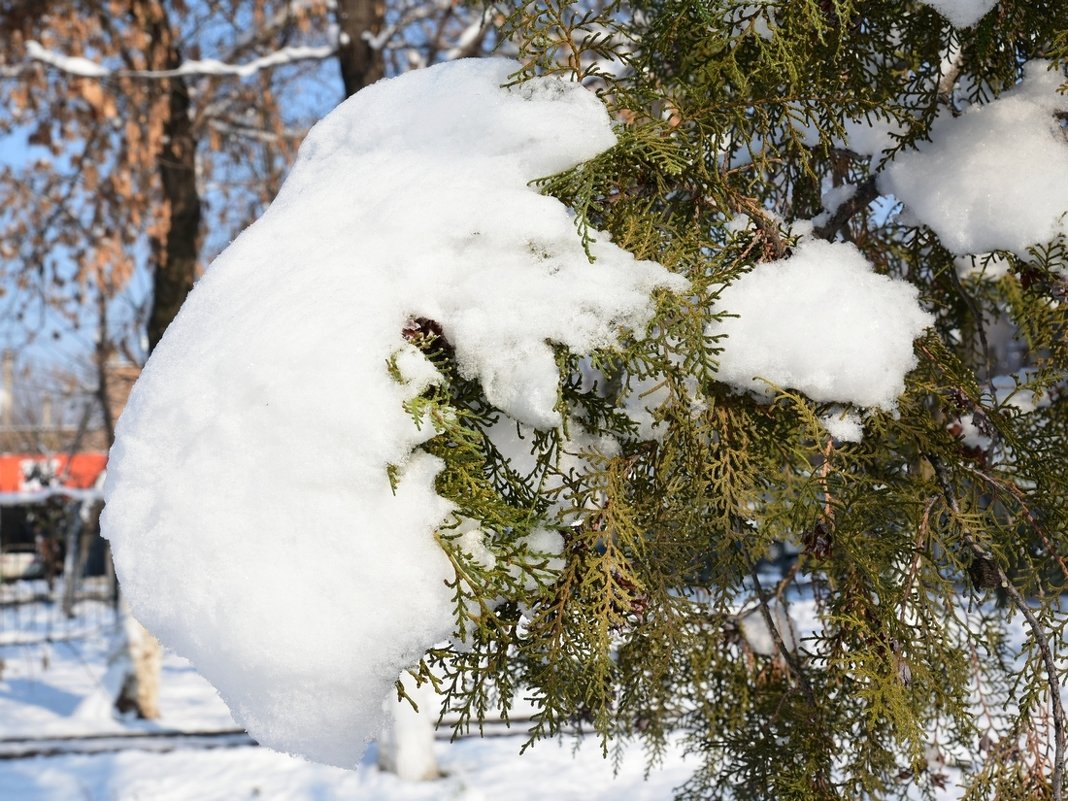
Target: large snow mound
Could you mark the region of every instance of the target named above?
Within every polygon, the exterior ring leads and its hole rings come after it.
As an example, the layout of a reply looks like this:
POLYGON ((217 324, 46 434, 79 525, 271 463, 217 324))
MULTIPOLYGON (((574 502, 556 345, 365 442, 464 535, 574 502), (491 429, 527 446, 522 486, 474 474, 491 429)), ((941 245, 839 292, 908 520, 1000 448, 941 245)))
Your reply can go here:
POLYGON ((733 315, 707 327, 709 336, 722 336, 717 378, 735 387, 767 396, 777 387, 798 389, 816 401, 849 402, 862 407, 893 409, 904 388, 904 375, 916 365, 912 343, 934 319, 919 307, 917 289, 909 283, 877 274, 855 245, 803 239, 788 258, 759 265, 722 290, 716 310, 733 315))
POLYGON ((945 112, 932 124, 930 139, 913 152, 899 153, 880 175, 879 189, 900 199, 917 217, 933 229, 947 249, 960 255, 1009 249, 1025 257, 1028 246, 1043 243, 1068 230, 1064 216, 1068 210, 1068 141, 1055 115, 1068 110, 1068 97, 1056 92, 1064 77, 1057 71, 1049 71, 1047 61, 1029 62, 1024 82, 990 103, 972 106, 957 118, 945 112))
POLYGON ((515 418, 538 427, 555 426, 558 376, 550 341, 581 352, 615 343, 621 326, 640 332, 654 311, 649 292, 660 286, 686 286, 655 263, 637 261, 598 234, 590 264, 566 207, 527 186, 531 179, 571 167, 615 144, 606 109, 591 92, 558 79, 537 79, 513 89, 500 88, 519 64, 501 59, 454 62, 375 84, 341 105, 311 131, 277 200, 208 269, 145 368, 120 422, 109 466, 103 529, 112 543, 122 585, 136 615, 168 646, 189 657, 218 690, 237 718, 261 743, 329 764, 352 767, 380 723, 382 704, 399 672, 452 632, 451 570, 433 535, 452 509, 434 490, 438 461, 414 449, 434 434, 429 425, 417 426, 402 405, 440 377, 401 332, 413 317, 439 322, 465 374, 480 380, 490 400, 515 418), (386 475, 390 464, 401 469, 395 494, 386 475), (395 381, 387 364, 392 357, 406 381, 395 381))

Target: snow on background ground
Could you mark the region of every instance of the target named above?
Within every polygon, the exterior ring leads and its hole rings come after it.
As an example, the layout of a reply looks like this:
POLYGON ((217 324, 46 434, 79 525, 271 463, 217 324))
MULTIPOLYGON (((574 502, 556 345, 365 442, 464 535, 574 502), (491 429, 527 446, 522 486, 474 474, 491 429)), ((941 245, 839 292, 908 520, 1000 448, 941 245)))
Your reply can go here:
POLYGON ((648 783, 642 779, 643 763, 637 754, 627 761, 616 780, 591 741, 572 759, 569 744, 544 743, 520 758, 515 755, 517 741, 510 738, 440 745, 439 758, 448 777, 431 783, 404 783, 366 763, 355 772, 308 763, 258 748, 152 754, 130 752, 90 757, 73 756, 18 763, 11 768, 0 762, 0 798, 13 801, 243 801, 436 801, 443 799, 478 801, 541 799, 548 801, 665 801, 671 798, 671 788, 686 776, 680 764, 653 775, 648 783))
MULTIPOLYGON (((518 711, 513 728, 494 727, 490 738, 466 737, 450 744, 447 731, 440 731, 434 749, 443 778, 428 782, 404 782, 376 767, 377 750, 373 743, 355 771, 320 765, 256 746, 235 731, 234 719, 209 683, 185 660, 168 651, 164 659, 160 703, 162 718, 152 722, 115 718, 98 704, 114 622, 110 606, 95 602, 78 603, 73 620, 65 620, 57 604, 39 603, 0 607, 0 801, 333 801, 498 801, 668 801, 698 767, 697 759, 686 758, 678 741, 669 748, 661 765, 644 777, 647 761, 638 745, 626 746, 618 774, 613 775, 611 760, 604 760, 596 737, 542 741, 520 756, 526 732, 518 711), (136 737, 175 732, 228 734, 223 738, 136 737), (4 756, 34 748, 56 748, 53 755, 10 759, 4 756), (105 741, 110 751, 78 753, 101 743, 103 735, 122 735, 127 739, 105 741), (212 742, 229 747, 207 748, 212 742)), ((785 641, 803 644, 817 629, 811 593, 803 586, 790 594, 789 623, 781 607, 775 606, 772 613, 785 641)), ((739 608, 741 630, 756 654, 771 654, 772 641, 762 616, 739 608)), ((938 794, 938 801, 958 799, 958 771, 949 765, 946 788, 938 794)), ((1025 638, 1018 617, 1009 639, 1017 649, 1025 638)), ((0 589, 8 597, 15 588, 28 591, 34 587, 7 585, 0 589)), ((761 578, 771 586, 780 575, 767 571, 761 578)), ((967 753, 949 757, 969 760, 967 753)))
MULTIPOLYGON (((421 783, 404 782, 377 769, 373 745, 356 771, 323 766, 255 746, 207 748, 184 747, 181 741, 168 738, 162 744, 177 749, 161 754, 146 749, 160 745, 152 739, 129 741, 123 751, 0 760, 0 801, 239 801, 246 799, 293 801, 456 799, 475 801, 498 799, 642 799, 666 801, 692 771, 677 748, 668 754, 665 765, 644 781, 645 760, 638 747, 629 748, 618 776, 613 776, 611 762, 602 759, 598 742, 588 737, 576 751, 574 739, 541 742, 520 757, 524 728, 518 723, 512 735, 447 742, 443 734, 434 747, 444 779, 421 783)), ((0 609, 0 755, 17 740, 167 732, 223 732, 235 729, 232 717, 212 687, 187 661, 171 653, 166 654, 161 683, 161 720, 148 722, 101 715, 95 698, 105 673, 113 619, 108 605, 85 601, 77 606, 75 619, 66 621, 57 607, 44 603, 0 609)), ((85 739, 49 744, 72 750, 92 742, 85 739)))

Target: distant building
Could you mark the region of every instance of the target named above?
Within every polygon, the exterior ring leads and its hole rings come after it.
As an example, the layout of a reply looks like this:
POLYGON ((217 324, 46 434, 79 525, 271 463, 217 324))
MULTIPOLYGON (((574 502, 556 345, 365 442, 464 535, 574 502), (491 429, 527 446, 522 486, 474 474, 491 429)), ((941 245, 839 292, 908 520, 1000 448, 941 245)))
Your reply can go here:
MULTIPOLYGON (((16 383, 15 354, 8 349, 0 358, 0 518, 0 552, 40 550, 42 539, 57 540, 64 532, 52 530, 70 516, 61 510, 69 507, 69 499, 85 501, 96 498, 106 465, 110 437, 107 418, 102 414, 87 416, 76 424, 53 420, 53 399, 42 395, 34 409, 18 408, 19 389, 16 383)), ((111 425, 119 417, 140 370, 137 366, 117 362, 107 365, 105 375, 111 425)))
MULTIPOLYGON (((78 423, 55 420, 53 414, 54 400, 47 394, 35 402, 33 409, 19 408, 14 351, 6 350, 0 358, 0 372, 2 376, 0 387, 0 453, 25 453, 47 455, 74 451, 106 453, 110 446, 109 435, 101 414, 94 415, 90 426, 83 431, 78 423)), ((105 376, 111 421, 116 420, 124 408, 133 385, 140 373, 140 366, 116 361, 107 364, 105 376)))
POLYGON ((43 492, 58 485, 71 489, 90 490, 96 485, 106 465, 107 457, 104 452, 79 452, 48 455, 36 453, 0 453, 0 496, 13 494, 32 495, 43 492))

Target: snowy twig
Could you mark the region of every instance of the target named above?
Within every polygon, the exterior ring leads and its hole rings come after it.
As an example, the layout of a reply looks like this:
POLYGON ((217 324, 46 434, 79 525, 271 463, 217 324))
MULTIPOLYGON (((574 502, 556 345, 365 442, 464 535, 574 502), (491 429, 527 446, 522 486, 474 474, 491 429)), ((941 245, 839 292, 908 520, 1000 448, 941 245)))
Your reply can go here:
MULTIPOLYGON (((1058 674, 1051 644, 1044 627, 999 563, 978 543, 970 529, 962 525, 961 530, 964 543, 972 552, 974 556, 989 563, 995 571, 1001 587, 1025 620, 1039 649, 1046 673, 1050 691, 1055 743, 1055 749, 1052 782, 1052 801, 1063 801, 1063 774, 1065 754, 1065 717, 1058 674)), ((956 517, 960 518, 960 508, 956 494, 951 485, 942 462, 934 454, 924 454, 934 470, 937 481, 950 508, 956 517)))
MULTIPOLYGON (((298 16, 309 11, 314 11, 317 5, 316 0, 289 0, 285 5, 278 8, 270 19, 249 29, 236 37, 232 45, 231 54, 235 55, 254 48, 293 25, 298 16)), ((333 13, 336 0, 331 0, 327 4, 327 11, 333 13)), ((337 35, 336 30, 330 33, 332 41, 336 41, 337 35)))
POLYGON ((952 107, 953 92, 963 68, 963 51, 958 47, 952 49, 948 62, 942 63, 945 68, 938 84, 937 98, 939 103, 952 107))
POLYGON ((832 242, 853 216, 865 208, 879 196, 875 176, 871 176, 864 181, 857 185, 854 194, 847 200, 841 204, 827 222, 813 229, 815 236, 832 242))
POLYGON ((445 60, 451 60, 473 56, 488 30, 491 17, 492 7, 487 7, 480 17, 470 23, 458 37, 454 46, 446 52, 445 60))
MULTIPOLYGON (((337 54, 337 45, 331 44, 316 47, 304 46, 288 46, 241 64, 232 64, 214 59, 203 59, 186 61, 176 68, 160 70, 111 69, 86 58, 66 56, 47 49, 35 41, 28 41, 27 54, 31 61, 43 63, 73 76, 92 78, 110 78, 167 79, 179 77, 232 77, 247 78, 263 70, 305 61, 322 61, 337 54)), ((6 77, 19 74, 20 68, 8 67, 2 74, 6 77)))
POLYGON ((279 133, 266 130, 219 117, 211 117, 208 121, 208 125, 213 129, 223 134, 266 143, 275 143, 282 140, 289 140, 298 143, 306 134, 307 130, 286 129, 279 133))
POLYGON ((428 17, 439 11, 451 9, 451 3, 447 0, 438 0, 430 4, 420 3, 410 5, 407 9, 403 10, 393 23, 386 26, 376 35, 368 31, 364 32, 363 39, 374 51, 382 50, 400 31, 414 22, 428 17))

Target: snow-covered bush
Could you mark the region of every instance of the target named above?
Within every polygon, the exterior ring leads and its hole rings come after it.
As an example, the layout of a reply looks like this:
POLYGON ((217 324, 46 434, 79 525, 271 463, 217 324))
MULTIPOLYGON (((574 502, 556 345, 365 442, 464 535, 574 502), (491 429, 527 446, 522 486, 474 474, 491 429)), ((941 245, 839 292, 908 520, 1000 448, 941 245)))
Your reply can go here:
POLYGON ((939 790, 946 758, 963 763, 966 791, 976 797, 1061 797, 1066 727, 1059 699, 1065 619, 1056 601, 1068 575, 1067 249, 1068 156, 1061 85, 1068 53, 1068 7, 1017 2, 803 3, 658 3, 591 11, 572 3, 518 4, 509 27, 519 60, 462 61, 375 84, 314 128, 274 205, 211 266, 150 361, 117 430, 104 522, 130 602, 150 629, 193 660, 262 743, 335 764, 352 766, 381 721, 381 703, 403 670, 437 687, 465 727, 527 687, 537 707, 531 741, 579 722, 610 738, 642 737, 654 759, 672 731, 683 734, 698 760, 684 797, 791 798, 884 797, 939 790), (1020 339, 1021 364, 1000 364, 990 322, 1020 339), (814 605, 818 626, 794 632, 788 608, 801 595, 814 605), (1012 644, 1000 634, 1009 615, 1023 615, 1029 639, 1012 644), (794 553, 771 578, 769 558, 794 553))

